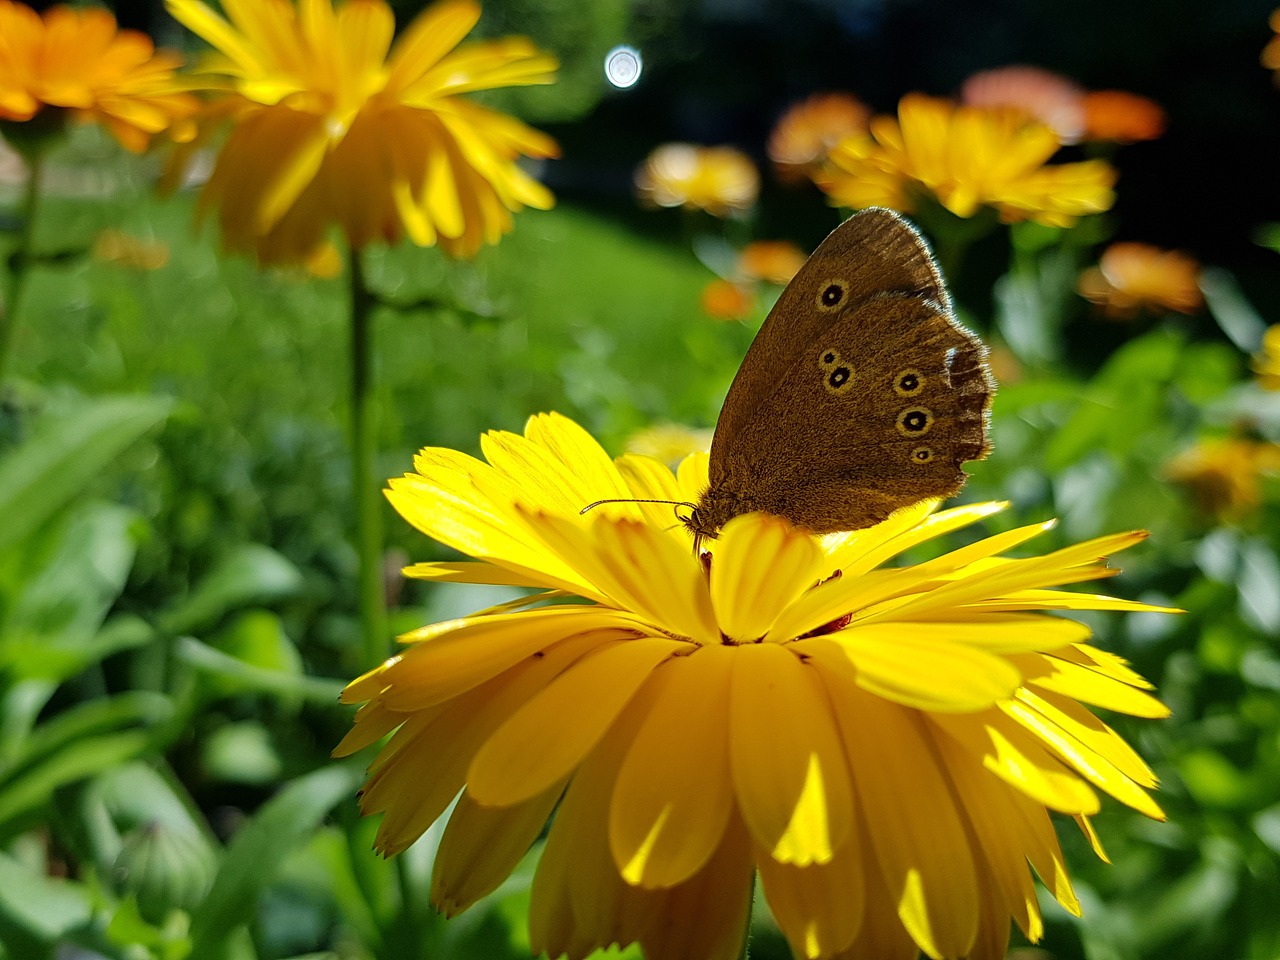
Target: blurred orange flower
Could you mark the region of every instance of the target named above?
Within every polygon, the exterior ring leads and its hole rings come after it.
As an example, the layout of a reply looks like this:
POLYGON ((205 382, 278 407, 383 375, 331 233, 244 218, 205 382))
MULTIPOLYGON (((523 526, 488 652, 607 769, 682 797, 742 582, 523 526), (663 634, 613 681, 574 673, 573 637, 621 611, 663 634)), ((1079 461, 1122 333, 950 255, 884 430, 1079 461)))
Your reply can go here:
POLYGON ((796 245, 785 241, 755 241, 743 248, 738 256, 738 269, 746 279, 759 280, 778 285, 784 285, 792 279, 807 259, 807 255, 796 245))
POLYGON ((1252 368, 1257 375, 1260 386, 1268 390, 1280 390, 1280 323, 1271 326, 1265 331, 1260 352, 1253 357, 1252 368))
POLYGON ((1165 112, 1159 104, 1141 95, 1118 90, 1088 92, 1084 98, 1084 139, 1090 141, 1106 141, 1126 143, 1156 139, 1164 133, 1166 122, 1165 112))
POLYGON ((754 164, 745 154, 731 147, 706 147, 683 143, 670 143, 657 147, 636 171, 635 184, 641 202, 662 207, 681 207, 701 209, 714 216, 722 217, 749 209, 756 201, 759 190, 759 175, 754 164))
POLYGON ((1260 475, 1280 472, 1280 446, 1274 443, 1241 438, 1217 438, 1203 441, 1173 458, 1165 467, 1168 478, 1186 487, 1193 496, 1199 509, 1207 516, 1219 521, 1238 521, 1248 516, 1262 503, 1260 475))
POLYGON ((1199 285, 1200 266, 1195 259, 1181 252, 1164 250, 1144 243, 1122 242, 1113 244, 1104 251, 1097 266, 1089 268, 1081 274, 1076 288, 1082 295, 1100 307, 1106 316, 1116 319, 1130 319, 1143 310, 1153 311, 1168 310, 1189 314, 1199 308, 1203 300, 1199 285))
POLYGON ((1105 211, 1113 203, 1114 170, 1102 160, 1046 165, 1061 144, 1053 130, 1016 109, 958 106, 948 101, 912 93, 901 100, 897 118, 880 116, 871 121, 870 136, 846 138, 832 150, 830 162, 817 180, 836 205, 858 209, 883 205, 910 214, 924 196, 931 194, 957 217, 972 217, 984 206, 994 207, 1006 223, 1029 219, 1048 225, 1069 226, 1081 215, 1105 211))
POLYGON ((1280 9, 1276 9, 1269 17, 1269 26, 1277 35, 1270 40, 1262 52, 1260 59, 1263 66, 1276 72, 1275 77, 1276 82, 1280 85, 1280 9))
POLYGON ((870 109, 855 97, 846 93, 816 93, 788 108, 774 127, 768 140, 767 153, 781 178, 790 181, 800 180, 815 171, 824 163, 831 148, 846 136, 866 134, 871 114, 870 109))
POLYGON ((151 137, 193 113, 199 104, 174 77, 182 58, 170 53, 155 51, 151 38, 134 30, 118 30, 114 15, 100 8, 75 9, 59 5, 39 14, 29 7, 9 0, 0 0, 0 121, 58 120, 61 111, 68 111, 79 119, 102 123, 125 148, 138 153, 147 147, 151 137))
POLYGON ((1064 76, 1036 66, 1014 65, 980 72, 969 77, 961 87, 961 99, 964 104, 982 107, 1009 107, 1021 109, 1037 120, 1053 129, 1062 144, 1076 143, 1080 138, 1085 126, 1084 92, 1081 87, 1064 76))
POLYGON ((500 87, 551 82, 558 62, 522 36, 458 46, 478 21, 481 7, 471 0, 442 0, 421 13, 393 44, 394 16, 385 0, 334 3, 330 0, 226 4, 229 23, 200 0, 166 0, 174 17, 218 49, 202 71, 210 88, 224 92, 203 117, 203 134, 227 119, 234 125, 201 196, 201 210, 217 209, 225 247, 254 252, 263 264, 306 263, 322 249, 329 227, 338 226, 353 249, 406 236, 419 246, 438 245, 451 255, 468 257, 512 228, 512 211, 553 206, 552 194, 517 165, 520 157, 549 158, 558 153, 554 140, 507 115, 480 106, 460 95, 500 87))
POLYGON ((722 320, 742 320, 751 315, 755 302, 752 289, 745 285, 718 278, 708 283, 702 291, 701 304, 703 310, 710 318, 722 320))

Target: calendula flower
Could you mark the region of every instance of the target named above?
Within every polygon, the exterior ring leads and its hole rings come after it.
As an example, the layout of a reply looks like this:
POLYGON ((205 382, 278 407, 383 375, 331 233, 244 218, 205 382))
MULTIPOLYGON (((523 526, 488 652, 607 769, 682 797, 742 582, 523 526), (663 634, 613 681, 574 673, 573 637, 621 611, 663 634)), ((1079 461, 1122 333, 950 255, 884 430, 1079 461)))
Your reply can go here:
POLYGON ((1118 534, 1019 560, 1006 555, 1052 525, 1019 527, 914 565, 890 566, 904 551, 999 511, 1002 504, 974 504, 941 511, 922 502, 867 530, 816 537, 762 513, 736 517, 695 557, 692 536, 665 505, 612 499, 694 500, 707 482, 707 457, 690 457, 675 472, 644 456, 609 458, 586 432, 561 416, 532 417, 523 436, 492 432, 481 439, 487 463, 445 449, 423 449, 414 473, 392 482, 387 498, 418 530, 475 559, 411 565, 409 576, 542 590, 510 603, 404 635, 402 652, 347 686, 344 701, 363 704, 337 754, 348 754, 392 735, 371 765, 361 808, 382 815, 375 844, 386 855, 404 850, 459 797, 440 841, 430 896, 442 911, 455 915, 501 883, 556 813, 533 881, 530 923, 533 952, 579 959, 608 944, 639 942, 648 958, 739 958, 756 871, 774 916, 800 958, 882 957, 1004 958, 1011 917, 1032 941, 1043 931, 1031 866, 1066 910, 1079 911, 1048 811, 1076 816, 1097 849, 1090 821, 1101 791, 1156 819, 1163 815, 1148 793, 1156 778, 1126 743, 1082 703, 1148 718, 1168 713, 1120 658, 1089 644, 1089 627, 1058 615, 1069 610, 1151 610, 1144 604, 1056 588, 1111 575, 1103 557, 1141 541, 1143 533, 1118 534))
POLYGON ((1142 243, 1123 242, 1110 245, 1103 253, 1097 265, 1082 272, 1077 285, 1078 291, 1101 309, 1105 315, 1114 319, 1131 319, 1144 310, 1153 311, 1170 310, 1189 314, 1199 308, 1203 300, 1199 285, 1200 266, 1195 259, 1184 253, 1166 250, 1142 243))
POLYGON ((1280 9, 1276 9, 1269 17, 1269 25, 1273 32, 1278 35, 1272 38, 1265 47, 1261 55, 1260 59, 1263 66, 1276 72, 1275 77, 1276 81, 1280 84, 1280 9))
POLYGON ((161 241, 147 240, 133 236, 116 229, 106 229, 98 235, 93 245, 92 256, 97 260, 139 270, 151 271, 164 267, 169 261, 169 246, 161 241))
POLYGON ((1165 467, 1165 476, 1190 490, 1201 513, 1214 520, 1229 522, 1244 520, 1259 507, 1262 500, 1260 479, 1264 475, 1280 472, 1280 447, 1274 443, 1236 437, 1205 440, 1177 455, 1165 467))
MULTIPOLYGON (((174 73, 182 60, 173 54, 156 51, 150 37, 134 30, 118 30, 114 16, 105 9, 55 6, 40 14, 20 3, 0 0, 0 121, 58 127, 65 115, 103 124, 124 147, 138 153, 147 147, 151 137, 193 113, 198 102, 177 83, 174 73)), ((21 137, 23 131, 9 125, 8 133, 21 137)))
POLYGON ((1108 90, 1088 92, 1084 98, 1084 139, 1090 141, 1103 141, 1127 143, 1156 139, 1163 134, 1166 121, 1164 109, 1151 99, 1127 91, 1108 90))
POLYGON ((710 448, 713 432, 708 429, 695 429, 681 424, 662 423, 637 431, 626 440, 626 452, 651 458, 673 467, 692 453, 706 453, 710 448))
POLYGON ((742 276, 751 280, 760 280, 777 285, 785 285, 793 278, 807 259, 807 255, 796 245, 786 241, 753 241, 740 251, 737 258, 737 268, 742 276))
POLYGON ((788 108, 775 125, 768 140, 767 153, 780 177, 785 180, 799 180, 817 171, 825 161, 829 150, 845 137, 867 133, 871 110, 855 97, 846 93, 815 93, 788 108))
POLYGON ((663 207, 683 207, 704 210, 714 216, 723 217, 749 209, 756 201, 759 189, 759 176, 755 166, 745 154, 731 147, 707 147, 684 143, 669 143, 656 148, 636 171, 635 182, 638 195, 643 203, 663 207))
POLYGON ((700 299, 703 312, 712 319, 733 321, 745 319, 751 315, 755 304, 754 288, 749 284, 717 278, 708 282, 702 291, 700 299))
POLYGON ((1113 201, 1114 170, 1101 160, 1051 165, 1047 163, 1062 143, 1052 129, 1016 109, 958 106, 943 100, 912 93, 901 100, 897 118, 879 116, 871 121, 870 136, 849 138, 834 147, 818 182, 836 205, 858 209, 881 205, 904 212, 914 212, 922 197, 931 195, 958 217, 973 217, 982 207, 993 207, 1006 223, 1028 219, 1049 225, 1067 226, 1083 215, 1107 210, 1113 201))
POLYGON ((263 263, 306 263, 323 244, 329 227, 339 227, 352 247, 407 237, 420 246, 438 245, 454 256, 469 256, 511 229, 513 210, 551 207, 552 194, 518 166, 519 157, 555 157, 556 142, 511 117, 473 103, 463 94, 500 87, 551 82, 557 62, 523 37, 458 46, 479 19, 480 7, 470 0, 443 0, 421 13, 393 44, 394 16, 384 0, 352 0, 334 8, 330 0, 309 0, 298 7, 288 0, 225 4, 229 22, 199 0, 166 0, 170 13, 219 51, 204 64, 203 77, 222 94, 203 117, 204 132, 226 120, 233 126, 200 197, 201 210, 217 209, 224 243, 229 249, 253 251, 263 263))
POLYGON ((1085 124, 1084 91, 1080 86, 1062 75, 1036 66, 1015 65, 980 72, 969 77, 961 87, 961 100, 966 104, 988 108, 1009 107, 1019 109, 1053 129, 1062 144, 1076 143, 1080 138, 1085 124))
POLYGON ((1280 323, 1269 326, 1264 333, 1260 352, 1253 357, 1252 368, 1257 376, 1260 386, 1268 390, 1280 390, 1280 323))

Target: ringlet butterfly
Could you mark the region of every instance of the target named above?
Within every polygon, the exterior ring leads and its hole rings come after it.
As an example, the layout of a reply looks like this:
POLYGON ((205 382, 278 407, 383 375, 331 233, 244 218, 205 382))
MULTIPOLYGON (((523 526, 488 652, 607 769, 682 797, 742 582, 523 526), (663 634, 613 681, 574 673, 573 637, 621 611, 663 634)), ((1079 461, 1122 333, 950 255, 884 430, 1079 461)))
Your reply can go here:
POLYGON ((891 210, 873 207, 850 217, 822 242, 781 294, 760 329, 730 387, 715 429, 710 455, 709 486, 683 522, 694 534, 696 549, 736 515, 757 511, 776 515, 816 534, 871 526, 902 506, 955 494, 967 479, 960 465, 987 455, 989 410, 995 387, 984 344, 956 322, 938 269, 924 241, 913 227, 891 210))

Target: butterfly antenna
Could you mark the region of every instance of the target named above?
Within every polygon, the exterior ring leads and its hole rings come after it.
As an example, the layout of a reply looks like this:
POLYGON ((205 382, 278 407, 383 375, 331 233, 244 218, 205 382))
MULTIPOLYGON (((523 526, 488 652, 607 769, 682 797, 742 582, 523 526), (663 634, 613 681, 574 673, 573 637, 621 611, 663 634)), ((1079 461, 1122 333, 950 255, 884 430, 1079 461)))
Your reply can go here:
POLYGON ((696 509, 696 504, 685 501, 676 501, 660 499, 628 498, 599 499, 583 507, 578 513, 582 515, 599 506, 610 503, 649 503, 668 504, 696 509))

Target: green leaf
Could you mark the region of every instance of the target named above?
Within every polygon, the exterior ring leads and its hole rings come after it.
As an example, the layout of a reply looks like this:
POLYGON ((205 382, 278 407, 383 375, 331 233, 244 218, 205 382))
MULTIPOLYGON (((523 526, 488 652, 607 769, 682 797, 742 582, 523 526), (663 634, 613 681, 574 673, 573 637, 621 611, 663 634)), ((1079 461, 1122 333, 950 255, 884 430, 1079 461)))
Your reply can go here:
POLYGON ((0 554, 25 538, 57 513, 110 465, 123 451, 163 419, 173 404, 165 398, 140 396, 98 397, 80 409, 36 423, 32 438, 0 460, 0 515, 6 519, 0 526, 0 554))
POLYGON ((197 632, 215 622, 231 610, 251 604, 268 602, 294 596, 301 590, 303 579, 296 567, 276 551, 262 545, 246 544, 233 549, 212 572, 202 580, 189 596, 161 616, 159 621, 162 631, 170 635, 197 632))
POLYGON ((328 706, 337 705, 339 695, 345 686, 344 681, 312 677, 302 674, 288 673, 257 667, 217 650, 190 637, 182 637, 177 641, 176 656, 200 671, 217 677, 234 685, 237 690, 268 693, 289 697, 297 697, 328 706))
POLYGON ((0 912, 35 939, 49 943, 89 923, 93 913, 93 902, 88 890, 76 881, 51 878, 0 851, 0 912))
POLYGON ((65 748, 30 765, 18 775, 8 779, 0 789, 0 836, 8 835, 15 827, 21 827, 26 820, 43 812, 56 789, 90 777, 142 755, 153 748, 152 735, 144 731, 124 731, 99 736, 87 737, 68 744, 65 748))
POLYGON ((223 946, 228 933, 251 920, 259 893, 270 884, 286 857, 307 839, 334 805, 353 796, 363 775, 358 765, 345 764, 326 767, 292 781, 270 800, 243 826, 230 843, 225 858, 208 895, 192 917, 191 938, 195 946, 190 960, 222 960, 226 955, 223 946))

